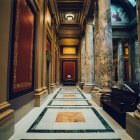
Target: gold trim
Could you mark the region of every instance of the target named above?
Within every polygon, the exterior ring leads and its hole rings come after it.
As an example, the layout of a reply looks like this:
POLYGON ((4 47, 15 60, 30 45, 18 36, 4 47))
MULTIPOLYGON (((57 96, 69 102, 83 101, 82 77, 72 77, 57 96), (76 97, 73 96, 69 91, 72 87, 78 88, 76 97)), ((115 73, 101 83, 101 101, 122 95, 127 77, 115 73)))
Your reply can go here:
POLYGON ((3 102, 5 103, 0 104, 0 110, 2 110, 8 107, 10 107, 10 104, 7 102, 3 102))
POLYGON ((0 114, 0 121, 5 118, 12 114, 14 111, 13 109, 8 109, 8 110, 0 114))
POLYGON ((36 93, 42 92, 43 90, 43 88, 38 88, 40 89, 36 89, 35 92, 36 93))

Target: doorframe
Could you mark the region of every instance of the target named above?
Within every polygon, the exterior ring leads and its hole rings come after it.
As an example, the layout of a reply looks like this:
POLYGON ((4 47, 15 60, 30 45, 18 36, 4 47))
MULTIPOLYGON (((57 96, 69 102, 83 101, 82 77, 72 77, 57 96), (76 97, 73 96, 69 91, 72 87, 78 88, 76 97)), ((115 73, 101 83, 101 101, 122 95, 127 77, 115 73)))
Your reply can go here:
POLYGON ((76 58, 61 58, 60 63, 60 79, 61 83, 65 84, 65 81, 63 81, 63 61, 75 61, 75 65, 76 63, 75 68, 75 82, 72 82, 67 85, 75 85, 77 83, 78 79, 78 59, 76 58))

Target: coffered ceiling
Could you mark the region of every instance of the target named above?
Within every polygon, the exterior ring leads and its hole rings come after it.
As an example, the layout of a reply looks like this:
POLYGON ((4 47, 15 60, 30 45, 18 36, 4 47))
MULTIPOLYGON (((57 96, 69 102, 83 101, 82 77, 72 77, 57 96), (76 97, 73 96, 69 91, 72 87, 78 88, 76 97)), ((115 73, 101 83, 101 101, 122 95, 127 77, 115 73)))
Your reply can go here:
POLYGON ((91 3, 91 1, 94 1, 92 0, 56 0, 57 2, 58 13, 59 13, 60 24, 73 24, 77 25, 75 24, 80 25, 82 22, 85 14, 86 15, 88 13, 89 7, 91 3))
POLYGON ((87 17, 91 14, 93 14, 94 4, 94 0, 50 0, 50 4, 55 6, 53 6, 55 10, 52 10, 55 12, 52 12, 54 16, 56 19, 58 27, 58 35, 60 40, 60 44, 63 45, 68 45, 72 44, 77 46, 79 44, 82 30, 83 28, 84 22, 85 22, 87 17), (74 41, 75 40, 77 41, 74 41))

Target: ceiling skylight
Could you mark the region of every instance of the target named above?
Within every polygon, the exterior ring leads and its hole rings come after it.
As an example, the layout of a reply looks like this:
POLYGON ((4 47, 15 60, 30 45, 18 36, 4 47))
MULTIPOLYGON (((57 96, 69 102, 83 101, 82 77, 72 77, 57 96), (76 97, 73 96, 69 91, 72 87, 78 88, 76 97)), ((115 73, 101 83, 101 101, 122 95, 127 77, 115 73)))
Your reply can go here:
POLYGON ((134 8, 136 5, 136 0, 128 0, 133 6, 134 8))

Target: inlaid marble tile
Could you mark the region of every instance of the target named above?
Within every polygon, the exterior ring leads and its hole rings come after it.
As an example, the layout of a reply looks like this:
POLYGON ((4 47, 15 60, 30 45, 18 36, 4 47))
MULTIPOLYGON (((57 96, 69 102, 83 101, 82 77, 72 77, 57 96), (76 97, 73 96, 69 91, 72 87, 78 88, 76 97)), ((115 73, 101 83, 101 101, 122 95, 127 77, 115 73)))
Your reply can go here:
POLYGON ((63 94, 63 97, 76 97, 76 95, 72 94, 63 94))
POLYGON ((82 94, 68 94, 62 93, 64 94, 57 94, 52 98, 55 99, 69 99, 67 98, 76 99, 86 99, 84 95, 82 94))
POLYGON ((85 120, 82 112, 59 112, 57 113, 56 122, 85 122, 85 120))
POLYGON ((73 101, 64 101, 64 105, 77 105, 77 102, 73 101))
POLYGON ((49 102, 48 106, 92 106, 89 101, 85 100, 76 100, 75 98, 71 99, 66 99, 66 98, 63 100, 53 100, 49 102))

